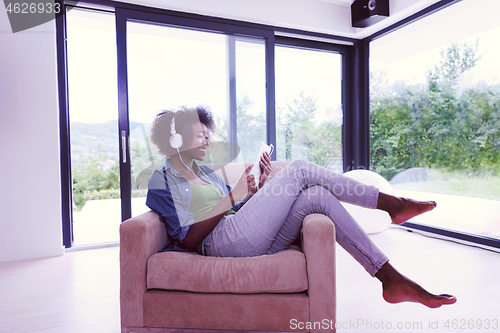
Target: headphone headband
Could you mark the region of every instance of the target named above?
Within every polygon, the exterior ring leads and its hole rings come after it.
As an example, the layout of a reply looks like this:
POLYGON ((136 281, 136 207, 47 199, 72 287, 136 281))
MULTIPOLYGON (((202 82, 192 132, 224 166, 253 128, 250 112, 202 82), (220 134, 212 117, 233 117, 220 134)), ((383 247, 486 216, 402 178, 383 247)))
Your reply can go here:
POLYGON ((170 128, 171 126, 171 134, 174 135, 176 134, 175 125, 175 113, 172 118, 170 128))

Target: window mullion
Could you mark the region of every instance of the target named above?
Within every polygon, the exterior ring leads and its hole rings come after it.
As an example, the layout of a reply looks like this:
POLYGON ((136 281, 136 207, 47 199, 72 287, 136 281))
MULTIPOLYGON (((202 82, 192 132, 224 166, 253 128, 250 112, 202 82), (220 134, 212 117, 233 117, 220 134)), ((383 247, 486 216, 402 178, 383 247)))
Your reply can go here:
MULTIPOLYGON (((228 141, 232 143, 231 147, 237 147, 238 142, 237 139, 237 105, 236 82, 236 38, 232 35, 226 35, 227 75, 228 97, 228 125, 227 132, 228 141)), ((238 152, 231 148, 230 153, 230 159, 231 161, 235 159, 238 152)))

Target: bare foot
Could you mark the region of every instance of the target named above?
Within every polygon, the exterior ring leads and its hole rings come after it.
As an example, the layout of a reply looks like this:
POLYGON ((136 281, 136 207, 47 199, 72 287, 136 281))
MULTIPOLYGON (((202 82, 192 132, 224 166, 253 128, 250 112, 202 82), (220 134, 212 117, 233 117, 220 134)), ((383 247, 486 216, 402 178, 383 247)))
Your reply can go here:
POLYGON ((428 292, 419 285, 398 272, 387 262, 376 275, 377 278, 382 281, 383 297, 388 303, 413 302, 422 304, 430 308, 437 308, 443 305, 456 303, 456 299, 453 295, 445 294, 435 295, 428 292))
POLYGON ((437 206, 437 203, 433 201, 419 201, 411 199, 405 198, 399 198, 399 204, 394 205, 390 208, 388 212, 391 217, 392 222, 396 224, 401 224, 416 216, 432 210, 437 206))
POLYGON ((398 282, 383 284, 383 298, 389 303, 413 302, 420 303, 430 308, 437 308, 446 304, 452 304, 456 302, 456 298, 452 295, 446 294, 435 295, 428 292, 414 282, 406 278, 398 282))

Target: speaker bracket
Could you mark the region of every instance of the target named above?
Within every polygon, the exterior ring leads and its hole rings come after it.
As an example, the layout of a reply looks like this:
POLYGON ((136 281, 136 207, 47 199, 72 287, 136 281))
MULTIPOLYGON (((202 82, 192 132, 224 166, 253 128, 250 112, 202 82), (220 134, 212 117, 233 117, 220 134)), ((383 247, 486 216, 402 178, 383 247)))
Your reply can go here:
POLYGON ((351 21, 353 27, 364 28, 379 22, 389 16, 389 0, 355 0, 351 6, 351 21))

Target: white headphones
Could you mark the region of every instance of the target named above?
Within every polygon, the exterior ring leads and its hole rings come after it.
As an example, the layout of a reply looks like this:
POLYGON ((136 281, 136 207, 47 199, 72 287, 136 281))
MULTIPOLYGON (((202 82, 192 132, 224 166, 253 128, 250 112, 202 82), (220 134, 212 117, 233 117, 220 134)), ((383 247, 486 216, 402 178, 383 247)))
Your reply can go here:
POLYGON ((179 149, 183 144, 183 139, 181 134, 176 133, 175 126, 175 114, 172 118, 171 123, 171 136, 169 140, 171 147, 175 149, 179 149))

